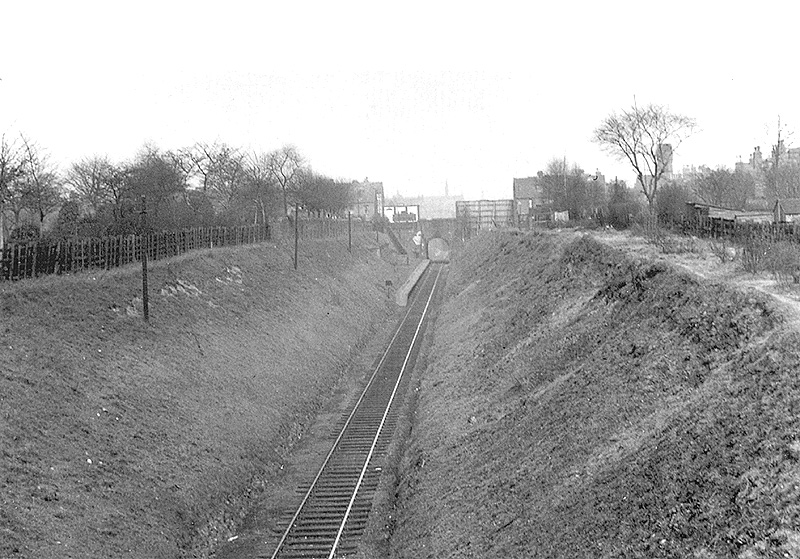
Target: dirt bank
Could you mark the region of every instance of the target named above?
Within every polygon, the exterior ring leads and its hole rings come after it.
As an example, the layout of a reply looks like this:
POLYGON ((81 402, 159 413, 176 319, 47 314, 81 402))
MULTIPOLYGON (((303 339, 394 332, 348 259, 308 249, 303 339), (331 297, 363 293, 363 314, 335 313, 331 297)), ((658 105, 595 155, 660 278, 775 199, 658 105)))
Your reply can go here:
POLYGON ((404 457, 391 538, 392 557, 800 557, 800 424, 796 421, 800 408, 800 338, 762 292, 730 289, 661 262, 631 256, 586 237, 506 233, 481 237, 454 261, 427 368, 422 377, 410 448, 404 457))
POLYGON ((342 378, 360 348, 395 312, 385 293, 385 279, 398 285, 408 270, 377 257, 374 236, 358 237, 353 256, 341 241, 319 241, 302 246, 299 270, 294 272, 289 248, 270 245, 205 251, 151 267, 151 325, 140 319, 140 276, 136 267, 85 275, 0 285, 0 557, 79 558, 204 556, 216 541, 225 540, 269 481, 280 474, 289 454, 342 378))

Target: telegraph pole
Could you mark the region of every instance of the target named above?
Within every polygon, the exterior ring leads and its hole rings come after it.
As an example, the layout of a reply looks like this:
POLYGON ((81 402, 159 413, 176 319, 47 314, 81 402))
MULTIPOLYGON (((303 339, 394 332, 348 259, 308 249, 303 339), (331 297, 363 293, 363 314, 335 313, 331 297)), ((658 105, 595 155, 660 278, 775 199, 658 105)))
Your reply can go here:
POLYGON ((299 231, 298 227, 299 223, 299 202, 295 202, 295 214, 294 219, 295 231, 294 254, 294 269, 297 270, 298 266, 298 243, 299 231))
POLYGON ((141 234, 142 256, 142 290, 143 312, 143 317, 145 322, 149 322, 149 307, 148 284, 147 270, 148 246, 148 237, 146 227, 146 205, 144 194, 141 198, 141 209, 140 213, 141 219, 141 234))

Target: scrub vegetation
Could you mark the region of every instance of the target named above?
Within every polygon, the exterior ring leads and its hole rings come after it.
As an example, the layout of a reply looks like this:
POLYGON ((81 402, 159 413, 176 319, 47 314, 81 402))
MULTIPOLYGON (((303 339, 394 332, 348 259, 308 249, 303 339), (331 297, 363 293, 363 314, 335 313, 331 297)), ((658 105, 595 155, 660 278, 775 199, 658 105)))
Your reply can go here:
POLYGON ((392 558, 449 557, 792 557, 800 554, 800 435, 797 421, 800 405, 798 333, 769 296, 754 289, 732 287, 691 273, 666 259, 572 234, 505 233, 478 237, 454 260, 427 367, 422 374, 411 439, 404 458, 389 531, 392 558))
POLYGON ((0 283, 0 558, 204 557, 233 534, 255 502, 285 475, 291 453, 306 436, 313 419, 341 384, 354 384, 351 363, 374 336, 393 323, 396 310, 387 300, 385 280, 399 284, 408 269, 378 257, 373 235, 358 235, 353 255, 347 252, 347 241, 319 240, 301 246, 299 269, 294 271, 291 246, 268 244, 200 251, 152 265, 150 272, 150 325, 141 320, 140 269, 135 265, 104 272, 0 283))

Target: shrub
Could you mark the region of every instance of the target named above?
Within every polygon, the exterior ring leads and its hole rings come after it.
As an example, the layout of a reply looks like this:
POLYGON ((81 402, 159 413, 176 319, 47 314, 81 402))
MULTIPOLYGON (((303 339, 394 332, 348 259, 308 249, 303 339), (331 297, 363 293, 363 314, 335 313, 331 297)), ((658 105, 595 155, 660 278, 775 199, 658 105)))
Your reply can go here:
POLYGON ((713 255, 719 259, 721 263, 729 262, 734 260, 736 256, 736 249, 727 239, 722 239, 717 241, 713 240, 709 242, 709 247, 713 255))
POLYGON ((659 226, 657 219, 655 216, 645 214, 636 218, 631 227, 631 230, 634 235, 640 236, 652 244, 658 244, 665 233, 659 226))
POLYGON ((775 280, 783 284, 796 283, 800 283, 800 246, 789 242, 780 242, 772 245, 766 256, 765 266, 767 270, 771 272, 775 280))
POLYGON ((40 236, 41 231, 39 226, 31 223, 24 223, 11 230, 10 239, 13 242, 28 242, 37 240, 40 236))
POLYGON ((659 225, 659 219, 655 216, 640 216, 633 225, 631 229, 634 234, 643 237, 650 244, 659 248, 662 253, 667 254, 697 253, 701 252, 700 245, 696 237, 692 236, 684 237, 672 234, 666 229, 659 225))
POLYGON ((696 237, 692 236, 688 237, 682 237, 671 235, 663 235, 658 242, 659 249, 665 254, 701 253, 700 245, 696 237))
POLYGON ((662 223, 673 224, 680 224, 686 217, 686 200, 691 199, 692 197, 687 187, 683 185, 668 181, 660 188, 656 197, 655 209, 659 219, 662 223))
POLYGON ((745 242, 741 250, 741 260, 743 269, 749 273, 756 274, 766 269, 767 258, 771 248, 770 244, 766 239, 758 237, 750 237, 745 242))

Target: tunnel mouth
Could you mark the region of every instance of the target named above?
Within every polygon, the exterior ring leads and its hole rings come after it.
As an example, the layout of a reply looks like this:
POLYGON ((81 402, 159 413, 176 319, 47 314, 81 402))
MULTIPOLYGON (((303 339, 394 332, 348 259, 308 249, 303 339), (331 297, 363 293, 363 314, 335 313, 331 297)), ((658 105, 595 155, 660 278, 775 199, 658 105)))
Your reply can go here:
POLYGON ((434 262, 449 262, 450 249, 448 243, 442 238, 437 237, 429 240, 428 245, 428 258, 434 262))

